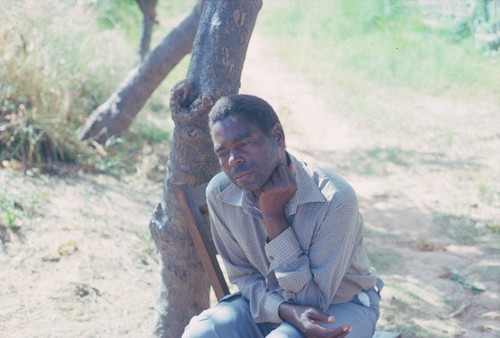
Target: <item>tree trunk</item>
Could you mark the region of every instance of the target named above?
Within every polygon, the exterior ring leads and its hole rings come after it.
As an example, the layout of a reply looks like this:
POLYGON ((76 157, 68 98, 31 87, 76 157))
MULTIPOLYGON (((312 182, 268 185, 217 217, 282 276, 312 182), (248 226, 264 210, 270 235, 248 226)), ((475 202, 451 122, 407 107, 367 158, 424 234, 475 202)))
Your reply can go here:
MULTIPOLYGON (((258 12, 262 5, 262 0, 211 0, 204 3, 200 24, 193 47, 193 53, 186 80, 182 81, 172 90, 171 101, 172 118, 175 124, 165 180, 163 201, 159 204, 150 223, 150 230, 160 254, 162 282, 155 331, 155 336, 166 337, 180 337, 190 318, 209 306, 209 284, 187 229, 183 222, 178 202, 175 197, 173 185, 187 183, 191 188, 207 182, 219 171, 218 161, 214 154, 208 126, 208 112, 219 97, 239 92, 241 74, 250 37, 253 30, 258 12)), ((206 208, 201 211, 206 225, 208 221, 206 208)))
POLYGON ((157 0, 136 0, 137 3, 143 15, 142 30, 141 38, 140 42, 139 51, 140 63, 144 60, 150 48, 151 39, 153 27, 156 22, 156 12, 157 0))
POLYGON ((96 109, 91 115, 84 126, 78 131, 78 135, 81 140, 94 138, 101 144, 113 135, 118 136, 128 129, 134 118, 154 91, 166 76, 180 61, 183 57, 191 51, 200 18, 202 1, 200 0, 189 16, 167 35, 157 48, 147 57, 145 61, 131 71, 116 91, 110 96, 108 100, 96 109))

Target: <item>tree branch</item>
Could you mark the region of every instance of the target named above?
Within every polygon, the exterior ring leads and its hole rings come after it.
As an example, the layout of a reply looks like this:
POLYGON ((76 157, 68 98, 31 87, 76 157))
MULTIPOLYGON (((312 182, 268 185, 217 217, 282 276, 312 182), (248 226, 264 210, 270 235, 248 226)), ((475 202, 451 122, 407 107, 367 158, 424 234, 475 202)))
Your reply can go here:
POLYGON ((94 138, 101 144, 113 135, 120 136, 130 125, 135 117, 154 91, 168 74, 192 48, 200 17, 203 0, 199 0, 192 12, 175 28, 167 35, 156 49, 151 52, 144 62, 132 70, 122 82, 116 91, 100 106, 93 112, 83 127, 78 130, 78 137, 82 140, 94 138))

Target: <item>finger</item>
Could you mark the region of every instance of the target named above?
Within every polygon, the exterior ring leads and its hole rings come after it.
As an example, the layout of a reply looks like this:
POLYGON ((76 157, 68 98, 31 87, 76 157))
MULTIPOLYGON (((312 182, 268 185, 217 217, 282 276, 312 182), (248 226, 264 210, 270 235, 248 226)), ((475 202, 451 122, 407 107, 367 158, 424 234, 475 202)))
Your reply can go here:
POLYGON ((274 183, 275 179, 272 178, 275 178, 275 174, 273 172, 273 176, 272 174, 266 183, 268 183, 265 185, 269 186, 272 186, 274 183))
POLYGON ((288 170, 286 170, 288 181, 290 186, 296 186, 296 175, 295 177, 296 169, 295 164, 292 162, 286 169, 288 170))
POLYGON ((341 327, 342 329, 341 333, 336 337, 338 338, 344 338, 352 331, 352 327, 348 326, 344 326, 346 327, 341 327))
POLYGON ((279 167, 276 167, 271 176, 268 180, 268 182, 274 186, 278 186, 282 180, 282 174, 280 173, 281 167, 282 166, 277 166, 279 167))
POLYGON ((294 162, 290 162, 289 167, 290 173, 294 178, 296 171, 296 167, 294 162))
POLYGON ((306 337, 327 338, 343 338, 347 336, 352 330, 353 329, 349 326, 342 326, 337 328, 331 329, 327 329, 318 325, 314 325, 314 327, 310 327, 307 331, 306 337))
POLYGON ((352 328, 348 326, 343 326, 333 329, 325 329, 325 331, 321 333, 320 337, 337 338, 343 338, 347 336, 352 330, 352 328))
POLYGON ((308 313, 308 318, 313 321, 321 322, 326 323, 331 323, 335 320, 334 316, 329 315, 323 312, 316 309, 313 310, 308 313))
POLYGON ((284 183, 288 183, 289 181, 289 176, 287 168, 285 166, 281 165, 278 169, 278 173, 280 180, 284 183))
POLYGON ((262 186, 260 189, 260 193, 266 193, 272 191, 275 183, 274 184, 275 178, 273 181, 273 174, 262 186))

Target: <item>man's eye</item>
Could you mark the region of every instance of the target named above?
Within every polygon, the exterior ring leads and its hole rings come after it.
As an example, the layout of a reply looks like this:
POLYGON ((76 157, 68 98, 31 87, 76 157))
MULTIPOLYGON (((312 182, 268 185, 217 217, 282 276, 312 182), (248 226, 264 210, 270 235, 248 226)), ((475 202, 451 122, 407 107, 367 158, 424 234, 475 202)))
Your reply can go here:
POLYGON ((216 155, 220 158, 222 158, 226 156, 227 154, 227 152, 223 151, 225 152, 220 152, 216 155))

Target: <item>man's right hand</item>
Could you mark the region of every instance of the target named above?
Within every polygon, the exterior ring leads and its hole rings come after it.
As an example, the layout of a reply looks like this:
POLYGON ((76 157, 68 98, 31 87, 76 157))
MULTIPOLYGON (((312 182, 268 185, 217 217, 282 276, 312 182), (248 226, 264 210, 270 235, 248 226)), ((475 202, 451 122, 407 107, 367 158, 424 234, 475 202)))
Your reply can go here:
POLYGON ((284 302, 279 307, 279 314, 282 319, 290 324, 304 334, 306 338, 344 338, 351 332, 352 328, 349 326, 343 326, 332 329, 327 329, 321 326, 317 323, 331 323, 335 321, 335 318, 326 314, 318 309, 308 306, 291 304, 284 302))
POLYGON ((285 211, 285 206, 295 194, 297 190, 297 183, 294 176, 294 168, 292 163, 291 166, 287 167, 283 165, 278 166, 268 180, 262 187, 259 194, 259 203, 266 228, 268 238, 271 240, 273 239, 286 229, 289 225, 286 218, 285 211))

